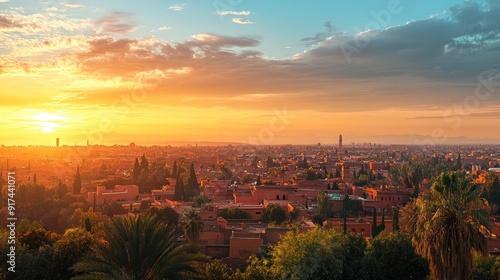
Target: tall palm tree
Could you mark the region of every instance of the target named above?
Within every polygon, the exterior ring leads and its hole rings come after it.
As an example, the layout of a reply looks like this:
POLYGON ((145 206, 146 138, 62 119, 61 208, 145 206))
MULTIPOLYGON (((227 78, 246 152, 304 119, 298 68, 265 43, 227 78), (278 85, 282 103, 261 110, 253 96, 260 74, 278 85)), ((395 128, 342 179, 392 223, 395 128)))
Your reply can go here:
POLYGON ((459 172, 442 173, 430 190, 420 195, 413 204, 408 205, 403 213, 407 232, 413 233, 413 239, 419 253, 427 257, 430 263, 432 273, 436 279, 467 279, 471 271, 474 251, 485 253, 487 249, 485 235, 489 235, 489 226, 487 215, 489 206, 486 200, 480 198, 480 188, 459 172))
POLYGON ((181 221, 181 227, 186 237, 189 242, 194 244, 198 242, 199 237, 203 229, 204 223, 200 220, 202 219, 198 212, 195 208, 191 208, 184 212, 181 221))
POLYGON ((196 252, 194 245, 178 242, 178 236, 174 232, 173 226, 156 223, 153 217, 149 216, 134 218, 130 217, 113 219, 112 223, 106 225, 104 238, 96 248, 94 256, 76 264, 73 268, 82 274, 73 279, 193 279, 196 275, 196 262, 205 260, 204 256, 196 252))

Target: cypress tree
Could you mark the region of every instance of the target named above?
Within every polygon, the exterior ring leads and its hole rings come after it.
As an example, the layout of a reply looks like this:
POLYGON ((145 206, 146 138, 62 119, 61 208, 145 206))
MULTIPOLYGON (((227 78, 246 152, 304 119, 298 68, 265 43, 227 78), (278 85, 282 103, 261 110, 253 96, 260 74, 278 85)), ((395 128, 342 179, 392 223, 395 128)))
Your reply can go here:
POLYGON ((82 185, 80 172, 79 171, 79 165, 77 168, 77 173, 76 173, 73 185, 73 192, 76 196, 76 194, 80 194, 81 192, 82 185))
POLYGON ((382 209, 382 212, 381 225, 378 226, 378 230, 377 235, 384 230, 385 230, 385 209, 382 209))
POLYGON ((143 171, 147 171, 148 169, 148 161, 143 153, 143 156, 141 158, 140 169, 141 167, 141 172, 143 171))
POLYGON ((393 222, 392 231, 395 232, 399 231, 399 209, 398 207, 394 207, 392 208, 393 222))
POLYGON ((64 197, 68 191, 67 186, 65 184, 64 185, 60 179, 58 182, 58 185, 56 191, 57 195, 60 200, 64 198, 64 197))
POLYGON ((184 197, 184 185, 180 176, 178 176, 176 182, 174 192, 174 199, 177 201, 183 201, 184 197))
POLYGON ((141 171, 141 167, 137 158, 135 160, 133 171, 133 180, 136 184, 139 180, 140 173, 141 171))
POLYGON ((343 204, 343 211, 351 211, 351 202, 350 198, 348 194, 347 193, 344 197, 343 204))
POLYGON ((372 237, 376 237, 378 235, 377 220, 377 215, 375 207, 373 212, 372 231, 372 237))
POLYGON ((455 168, 455 170, 460 170, 462 168, 461 155, 462 154, 458 153, 458 156, 455 168))
POLYGON ((274 167, 274 163, 272 158, 270 157, 272 156, 268 156, 267 162, 266 165, 267 169, 274 167))
POLYGON ((190 175, 188 181, 187 186, 189 197, 192 196, 199 196, 200 192, 199 186, 197 181, 196 172, 195 174, 194 164, 192 163, 190 167, 190 175))
POLYGON ((300 167, 304 168, 305 169, 309 168, 309 166, 305 157, 303 157, 302 164, 301 162, 300 167))
POLYGON ((175 160, 174 163, 172 173, 173 178, 177 178, 178 176, 178 170, 177 165, 175 160))
POLYGON ((84 221, 85 226, 85 230, 88 232, 91 232, 92 228, 92 225, 90 220, 89 217, 86 217, 84 221))

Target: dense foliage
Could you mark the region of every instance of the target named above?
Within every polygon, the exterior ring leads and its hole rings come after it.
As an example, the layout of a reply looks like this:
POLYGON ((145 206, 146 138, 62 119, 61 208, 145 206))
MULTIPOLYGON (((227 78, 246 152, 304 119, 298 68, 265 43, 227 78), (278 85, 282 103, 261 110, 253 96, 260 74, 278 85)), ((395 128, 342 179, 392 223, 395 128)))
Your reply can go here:
POLYGON ((193 279, 198 273, 195 267, 196 262, 205 260, 203 255, 197 253, 194 245, 178 242, 178 236, 175 232, 173 227, 158 223, 150 216, 134 218, 130 217, 124 218, 115 218, 106 228, 103 242, 99 243, 92 256, 74 265, 76 271, 83 273, 73 279, 163 279, 167 276, 171 279, 193 279))
POLYGON ((268 223, 281 224, 286 221, 286 214, 285 210, 282 209, 280 205, 276 204, 269 204, 264 210, 262 214, 262 218, 264 222, 268 223))
POLYGON ((238 208, 226 208, 219 211, 219 216, 223 217, 225 219, 250 219, 250 215, 249 213, 238 208))
POLYGON ((479 186, 471 183, 465 175, 459 172, 442 173, 430 190, 422 194, 412 203, 407 205, 402 214, 406 232, 411 234, 419 252, 429 259, 431 271, 436 279, 453 279, 459 275, 467 279, 472 269, 474 252, 487 253, 485 234, 489 232, 488 211, 488 205, 486 201, 480 198, 481 191, 479 186))

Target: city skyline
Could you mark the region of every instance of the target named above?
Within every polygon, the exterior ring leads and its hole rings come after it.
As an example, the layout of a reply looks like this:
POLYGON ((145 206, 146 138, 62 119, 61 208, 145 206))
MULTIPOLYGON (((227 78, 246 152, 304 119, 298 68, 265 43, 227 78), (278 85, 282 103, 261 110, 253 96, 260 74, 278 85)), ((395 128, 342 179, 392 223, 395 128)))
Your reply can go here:
POLYGON ((449 1, 436 3, 431 1, 353 1, 336 5, 330 1, 257 3, 250 1, 151 1, 147 3, 122 3, 117 1, 53 2, 8 1, 0 1, 0 35, 4 43, 0 48, 0 111, 2 115, 0 145, 54 145, 56 137, 61 139, 61 145, 126 144, 133 142, 139 145, 167 144, 172 141, 249 143, 262 145, 336 143, 340 133, 344 136, 344 144, 368 142, 386 144, 500 144, 500 131, 494 129, 500 121, 500 66, 498 60, 500 56, 500 1, 449 1))

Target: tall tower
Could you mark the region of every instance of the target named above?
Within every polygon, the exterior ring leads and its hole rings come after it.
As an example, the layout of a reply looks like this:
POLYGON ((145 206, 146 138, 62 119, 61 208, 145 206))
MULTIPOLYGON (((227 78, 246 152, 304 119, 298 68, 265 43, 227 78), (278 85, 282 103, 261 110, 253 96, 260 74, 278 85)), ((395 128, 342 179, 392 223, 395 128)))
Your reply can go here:
POLYGON ((339 138, 339 153, 343 152, 342 151, 342 136, 340 133, 339 138))
POLYGON ((59 138, 56 138, 56 147, 59 147, 59 138))
POLYGON ((339 161, 341 160, 342 156, 342 136, 340 133, 339 138, 339 144, 338 153, 338 157, 339 161))

